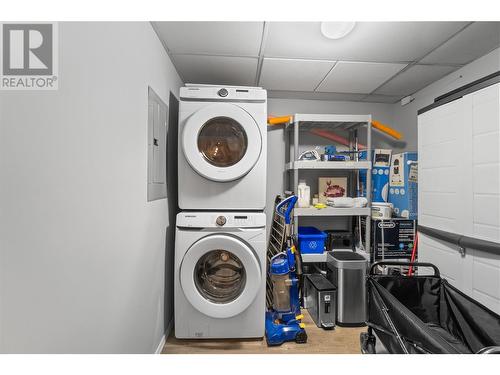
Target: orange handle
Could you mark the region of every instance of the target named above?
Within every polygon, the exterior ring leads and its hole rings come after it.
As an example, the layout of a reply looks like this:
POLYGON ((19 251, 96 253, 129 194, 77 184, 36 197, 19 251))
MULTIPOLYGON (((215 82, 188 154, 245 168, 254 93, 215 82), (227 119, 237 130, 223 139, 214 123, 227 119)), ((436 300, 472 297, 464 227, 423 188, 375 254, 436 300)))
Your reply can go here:
MULTIPOLYGON (((377 129, 398 140, 402 139, 402 134, 387 125, 380 123, 379 121, 373 120, 372 122, 372 126, 377 129)), ((289 116, 268 117, 267 121, 270 126, 277 125, 286 124, 291 122, 294 116, 288 115, 289 116)))
POLYGON ((402 134, 386 125, 383 124, 377 121, 373 120, 372 122, 372 126, 381 131, 398 140, 400 140, 402 138, 402 134))
POLYGON ((292 116, 282 116, 280 117, 268 117, 268 121, 267 119, 268 125, 275 125, 284 124, 288 123, 292 121, 292 116))

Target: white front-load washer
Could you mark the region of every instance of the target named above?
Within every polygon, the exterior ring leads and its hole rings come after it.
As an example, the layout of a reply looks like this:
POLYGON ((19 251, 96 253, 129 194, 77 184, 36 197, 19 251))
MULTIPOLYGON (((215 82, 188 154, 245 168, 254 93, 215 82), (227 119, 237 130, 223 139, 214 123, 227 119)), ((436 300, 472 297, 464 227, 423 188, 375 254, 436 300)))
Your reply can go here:
POLYGON ((178 177, 179 207, 184 210, 264 210, 266 201, 267 133, 267 94, 265 89, 252 87, 218 86, 210 85, 187 85, 180 89, 178 177))
POLYGON ((250 212, 182 212, 177 215, 176 231, 174 308, 175 312, 175 337, 180 338, 241 338, 262 337, 264 333, 266 270, 266 223, 265 214, 250 212))

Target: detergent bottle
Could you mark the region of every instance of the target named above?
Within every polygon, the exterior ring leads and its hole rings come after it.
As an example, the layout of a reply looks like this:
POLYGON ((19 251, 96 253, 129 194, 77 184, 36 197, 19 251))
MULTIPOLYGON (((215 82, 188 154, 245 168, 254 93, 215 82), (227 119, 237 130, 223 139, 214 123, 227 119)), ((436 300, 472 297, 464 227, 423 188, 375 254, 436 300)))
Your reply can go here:
POLYGON ((298 190, 298 207, 301 208, 306 208, 310 206, 310 187, 306 184, 305 180, 301 180, 299 181, 298 190))

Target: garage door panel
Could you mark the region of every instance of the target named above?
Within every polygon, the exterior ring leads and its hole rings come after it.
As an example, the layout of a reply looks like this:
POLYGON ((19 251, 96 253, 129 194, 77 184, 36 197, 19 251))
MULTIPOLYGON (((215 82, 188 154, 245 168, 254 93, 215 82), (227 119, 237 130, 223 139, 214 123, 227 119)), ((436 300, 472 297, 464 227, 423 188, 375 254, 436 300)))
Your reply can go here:
POLYGON ((421 191, 428 192, 457 192, 457 187, 463 178, 458 172, 458 167, 454 167, 445 168, 439 169, 421 169, 419 176, 419 181, 423 186, 421 191))
MULTIPOLYGON (((419 173, 419 224, 441 230, 500 243, 500 84, 496 84, 464 96, 452 102, 431 110, 419 116, 418 143, 420 164, 419 173)), ((420 234, 419 260, 433 262, 441 269, 442 275, 462 291, 494 311, 500 314, 500 255, 491 254, 468 248, 462 257, 456 245, 450 245, 420 234)))
POLYGON ((474 194, 499 194, 500 188, 499 189, 500 179, 500 169, 498 164, 484 164, 482 165, 475 165, 473 172, 473 190, 474 194))
POLYGON ((421 233, 419 235, 419 261, 424 262, 429 262, 435 264, 439 268, 442 277, 446 278, 450 283, 460 289, 462 285, 460 276, 462 272, 463 264, 461 260, 461 256, 457 248, 449 245, 445 242, 434 239, 421 233))
POLYGON ((473 265, 473 290, 478 291, 489 296, 492 299, 496 301, 496 304, 500 303, 500 262, 496 262, 499 264, 484 263, 486 262, 481 261, 481 258, 475 255, 473 265))

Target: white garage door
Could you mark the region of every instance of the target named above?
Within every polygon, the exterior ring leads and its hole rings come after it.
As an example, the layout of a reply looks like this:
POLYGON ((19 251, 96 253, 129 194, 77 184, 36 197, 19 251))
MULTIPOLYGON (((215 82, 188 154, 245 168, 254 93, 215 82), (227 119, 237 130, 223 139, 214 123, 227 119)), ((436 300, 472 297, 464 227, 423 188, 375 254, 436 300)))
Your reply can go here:
MULTIPOLYGON (((500 83, 469 94, 459 99, 419 115, 418 123, 419 175, 419 224, 424 226, 500 244, 500 83)), ((458 247, 420 234, 419 260, 435 263, 441 270, 444 277, 461 290, 494 311, 500 314, 500 255, 483 252, 476 249, 466 249, 465 254, 461 254, 458 247)))

